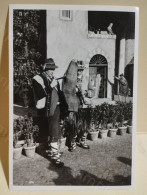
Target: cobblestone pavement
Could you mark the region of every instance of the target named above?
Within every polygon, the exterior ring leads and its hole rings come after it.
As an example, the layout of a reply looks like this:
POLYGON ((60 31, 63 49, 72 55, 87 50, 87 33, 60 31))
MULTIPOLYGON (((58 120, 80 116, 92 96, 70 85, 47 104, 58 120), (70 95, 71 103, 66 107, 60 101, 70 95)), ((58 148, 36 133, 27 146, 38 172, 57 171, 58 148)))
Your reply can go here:
POLYGON ((20 159, 14 161, 14 173, 13 175, 14 185, 42 185, 87 185, 104 186, 125 185, 130 185, 131 181, 131 175, 132 145, 132 136, 129 134, 122 136, 117 135, 115 138, 109 138, 109 137, 95 141, 87 141, 90 146, 90 150, 85 150, 81 148, 77 147, 76 151, 72 152, 72 153, 67 150, 67 148, 64 149, 62 159, 65 164, 64 168, 56 168, 50 161, 45 154, 44 150, 43 145, 38 148, 38 152, 33 159, 28 158, 23 155, 20 159))

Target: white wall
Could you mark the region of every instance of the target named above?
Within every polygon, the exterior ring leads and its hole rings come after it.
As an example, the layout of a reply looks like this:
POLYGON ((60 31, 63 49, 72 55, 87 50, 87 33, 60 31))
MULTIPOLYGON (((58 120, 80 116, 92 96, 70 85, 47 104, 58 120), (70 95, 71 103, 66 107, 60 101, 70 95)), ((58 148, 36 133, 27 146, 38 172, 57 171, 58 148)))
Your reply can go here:
MULTIPOLYGON (((50 58, 50 57, 54 59, 56 64, 60 67, 55 72, 56 76, 62 76, 66 70, 71 60, 74 59, 83 60, 86 65, 86 60, 91 56, 95 54, 95 51, 101 49, 99 50, 104 51, 104 54, 106 54, 109 61, 108 68, 108 75, 110 80, 113 81, 114 72, 115 64, 115 39, 110 39, 102 38, 104 39, 94 38, 88 38, 87 33, 88 35, 88 12, 86 11, 77 11, 73 10, 72 12, 73 16, 72 21, 68 21, 60 20, 59 13, 59 11, 47 11, 47 57, 50 58)), ((110 86, 108 86, 109 90, 108 93, 108 97, 111 98, 111 91, 110 86)))

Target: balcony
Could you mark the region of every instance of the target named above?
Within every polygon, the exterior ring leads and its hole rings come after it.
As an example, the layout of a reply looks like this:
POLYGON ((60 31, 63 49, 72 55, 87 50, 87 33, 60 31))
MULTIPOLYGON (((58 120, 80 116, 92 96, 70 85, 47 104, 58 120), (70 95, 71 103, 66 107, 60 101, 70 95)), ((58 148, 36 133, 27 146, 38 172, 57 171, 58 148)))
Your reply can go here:
POLYGON ((107 31, 102 31, 99 33, 95 33, 92 31, 88 31, 88 38, 92 38, 105 39, 116 39, 116 35, 115 34, 113 35, 107 33, 107 31))

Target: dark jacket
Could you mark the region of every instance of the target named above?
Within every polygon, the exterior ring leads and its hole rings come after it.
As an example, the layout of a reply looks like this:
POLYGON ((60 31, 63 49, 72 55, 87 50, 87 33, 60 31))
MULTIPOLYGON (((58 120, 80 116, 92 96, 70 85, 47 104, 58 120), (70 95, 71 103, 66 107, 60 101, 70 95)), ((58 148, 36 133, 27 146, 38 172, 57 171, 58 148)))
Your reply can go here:
POLYGON ((60 108, 61 116, 60 116, 63 120, 68 114, 68 105, 65 98, 64 94, 60 89, 59 82, 57 88, 57 89, 51 87, 50 84, 51 83, 46 77, 43 73, 39 75, 38 74, 37 80, 34 76, 33 81, 33 86, 35 94, 35 95, 37 98, 37 100, 39 100, 45 97, 46 97, 46 101, 45 108, 43 109, 45 113, 45 117, 53 116, 54 112, 56 108, 57 104, 59 104, 60 108), (42 79, 43 81, 43 83, 42 84, 42 79))
POLYGON ((50 108, 51 102, 52 90, 53 90, 50 85, 50 81, 47 79, 43 73, 39 74, 41 75, 35 75, 37 76, 33 77, 33 81, 32 82, 35 95, 35 96, 37 99, 38 100, 42 99, 42 98, 46 97, 46 99, 45 108, 41 109, 45 111, 45 117, 49 117, 50 115, 50 108))

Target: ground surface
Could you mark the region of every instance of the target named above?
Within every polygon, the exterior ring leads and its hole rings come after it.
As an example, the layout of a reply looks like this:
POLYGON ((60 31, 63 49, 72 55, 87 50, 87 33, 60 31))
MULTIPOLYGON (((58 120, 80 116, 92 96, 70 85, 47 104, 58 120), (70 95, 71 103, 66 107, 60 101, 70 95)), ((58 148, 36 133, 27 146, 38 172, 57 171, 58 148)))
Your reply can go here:
POLYGON ((87 141, 90 146, 90 150, 85 150, 81 148, 77 147, 76 151, 71 153, 64 147, 63 153, 62 160, 66 165, 61 169, 54 167, 46 155, 44 145, 40 145, 34 158, 30 159, 23 155, 20 159, 13 161, 14 168, 14 172, 13 177, 14 185, 77 185, 95 185, 99 186, 122 185, 129 185, 131 181, 131 173, 132 137, 129 133, 123 136, 118 135, 114 138, 97 139, 97 141, 87 141))

